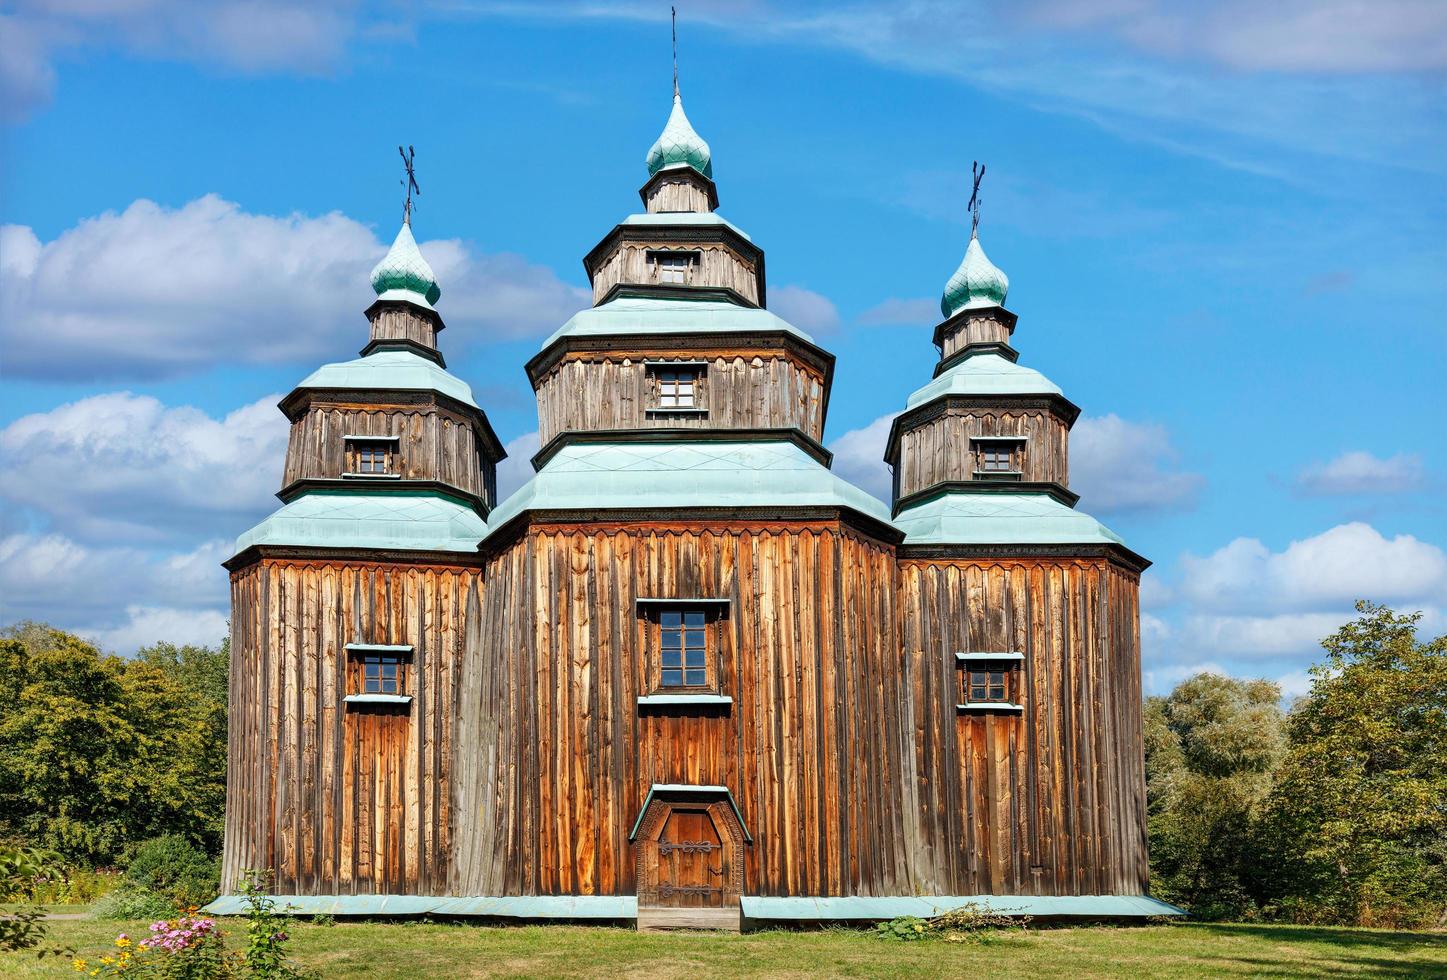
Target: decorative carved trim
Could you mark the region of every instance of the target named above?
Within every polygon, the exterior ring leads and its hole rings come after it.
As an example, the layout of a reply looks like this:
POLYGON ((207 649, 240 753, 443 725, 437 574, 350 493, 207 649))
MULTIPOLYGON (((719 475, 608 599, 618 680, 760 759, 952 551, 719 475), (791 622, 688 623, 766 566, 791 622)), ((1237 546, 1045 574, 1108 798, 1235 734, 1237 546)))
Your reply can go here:
POLYGON ((1021 560, 1062 559, 1107 560, 1137 575, 1151 566, 1151 562, 1122 545, 1070 545, 1022 544, 1018 545, 962 544, 958 545, 900 545, 897 550, 898 561, 965 560, 969 561, 999 559, 1021 560))
POLYGON ((270 559, 289 560, 320 564, 342 564, 414 566, 418 565, 443 566, 470 569, 480 569, 484 562, 481 554, 454 552, 305 547, 264 545, 250 547, 221 563, 228 571, 235 573, 257 561, 270 559))
POLYGON ((727 797, 721 799, 713 792, 714 799, 706 801, 686 789, 656 793, 651 790, 633 837, 637 900, 640 907, 656 906, 659 900, 677 895, 702 895, 718 893, 719 888, 704 886, 676 886, 671 883, 658 881, 648 872, 658 867, 657 859, 649 861, 647 851, 652 848, 658 855, 675 851, 711 853, 714 846, 706 841, 707 851, 696 842, 662 844, 659 840, 663 829, 675 809, 706 811, 720 837, 719 849, 725 852, 729 867, 729 882, 724 894, 724 904, 736 903, 744 891, 745 835, 733 806, 727 797))

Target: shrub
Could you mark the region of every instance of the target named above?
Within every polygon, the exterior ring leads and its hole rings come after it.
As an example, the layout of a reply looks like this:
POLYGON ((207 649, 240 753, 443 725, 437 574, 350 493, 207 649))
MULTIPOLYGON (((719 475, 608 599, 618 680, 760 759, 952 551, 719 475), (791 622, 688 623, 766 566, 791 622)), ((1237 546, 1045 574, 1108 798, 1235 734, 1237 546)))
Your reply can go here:
POLYGON ((135 849, 125 872, 125 882, 133 888, 152 892, 168 900, 173 908, 201 907, 215 898, 219 885, 219 863, 206 855, 186 838, 175 834, 167 834, 144 842, 135 849))
POLYGON ((877 934, 884 938, 900 941, 911 941, 940 938, 948 942, 978 944, 988 941, 997 931, 1008 928, 1025 928, 1030 920, 1030 916, 1014 916, 995 912, 972 902, 927 919, 911 916, 902 916, 877 925, 877 934))
POLYGON ((148 889, 138 888, 128 883, 123 883, 99 900, 93 908, 92 913, 95 918, 103 920, 125 921, 165 918, 175 913, 177 906, 161 895, 148 889))

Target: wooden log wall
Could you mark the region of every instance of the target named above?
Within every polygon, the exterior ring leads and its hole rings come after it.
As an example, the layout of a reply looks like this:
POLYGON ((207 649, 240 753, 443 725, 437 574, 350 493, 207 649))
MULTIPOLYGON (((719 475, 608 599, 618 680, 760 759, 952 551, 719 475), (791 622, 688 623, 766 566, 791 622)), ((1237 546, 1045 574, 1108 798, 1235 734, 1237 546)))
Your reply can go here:
POLYGON ((784 350, 691 350, 682 355, 676 350, 574 353, 564 358, 537 384, 540 437, 543 445, 560 432, 608 429, 667 428, 797 428, 816 439, 822 439, 824 419, 824 378, 817 369, 789 357, 784 350), (707 361, 699 392, 699 404, 708 410, 706 415, 650 415, 649 410, 658 404, 654 392, 656 377, 645 360, 707 361))
POLYGON ((227 810, 223 864, 223 892, 233 892, 242 870, 274 868, 278 894, 443 894, 448 874, 455 682, 467 596, 478 575, 478 568, 263 559, 233 573, 227 810), (348 642, 413 645, 408 688, 414 699, 406 709, 346 706, 348 642))
POLYGON ((968 313, 945 330, 941 339, 943 357, 949 357, 972 343, 1009 343, 1011 336, 1011 328, 998 312, 986 309, 968 313))
POLYGON ((304 478, 340 478, 347 470, 346 435, 395 436, 399 441, 394 459, 403 479, 436 480, 484 498, 489 504, 495 503, 495 465, 482 454, 480 441, 471 421, 465 416, 431 404, 388 406, 384 405, 313 401, 309 410, 292 424, 284 468, 283 486, 304 478))
POLYGON ((385 305, 375 310, 371 317, 370 340, 409 340, 436 351, 436 327, 433 321, 404 304, 385 305))
POLYGON ((455 772, 457 843, 451 890, 466 895, 631 894, 636 886, 628 833, 652 783, 716 784, 731 787, 755 843, 747 849, 745 893, 769 895, 909 894, 904 763, 914 734, 901 718, 903 665, 896 645, 892 598, 894 551, 834 521, 780 523, 536 525, 488 563, 478 628, 471 632, 460 673, 457 742, 472 747, 458 756, 455 772), (722 692, 735 700, 727 709, 640 709, 635 698, 649 691, 645 626, 633 603, 638 596, 730 598, 720 665, 722 692))
POLYGON ((1013 410, 967 409, 951 406, 935 417, 900 434, 896 467, 898 496, 905 496, 944 481, 971 480, 981 467, 978 448, 973 439, 980 436, 1017 435, 1026 437, 1027 441, 1019 444, 1021 480, 1035 482, 1055 482, 1068 487, 1068 428, 1062 419, 1047 410, 1013 410))
POLYGON ((688 285, 732 288, 751 303, 758 304, 759 294, 755 265, 724 245, 710 242, 687 243, 669 242, 650 243, 625 241, 593 271, 594 303, 600 302, 610 289, 619 283, 649 285, 657 283, 654 265, 648 261, 649 252, 666 251, 696 252, 697 258, 688 285))
POLYGON ((708 191, 699 178, 692 178, 683 174, 661 179, 650 190, 645 201, 646 210, 651 213, 674 212, 712 212, 708 191))
POLYGON ((911 849, 915 889, 922 894, 1144 894, 1147 883, 1137 575, 1105 560, 901 560, 898 610, 906 672, 905 727, 914 740, 910 778, 903 783, 912 796, 911 849), (1023 652, 1023 714, 963 714, 955 706, 962 701, 961 672, 955 652, 1023 652))

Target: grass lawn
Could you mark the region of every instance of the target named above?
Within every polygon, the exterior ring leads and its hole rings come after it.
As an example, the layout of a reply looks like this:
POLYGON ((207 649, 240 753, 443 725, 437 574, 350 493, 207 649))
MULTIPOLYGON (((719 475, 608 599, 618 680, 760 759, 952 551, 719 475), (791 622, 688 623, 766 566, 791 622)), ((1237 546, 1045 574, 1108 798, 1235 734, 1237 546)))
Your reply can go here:
MULTIPOLYGON (((645 934, 618 928, 567 926, 500 927, 430 923, 363 923, 326 926, 298 923, 292 928, 295 958, 324 977, 435 978, 496 976, 549 977, 620 975, 654 978, 746 975, 780 977, 955 977, 976 972, 993 977, 1128 977, 1145 980, 1167 977, 1232 976, 1312 978, 1326 976, 1447 977, 1447 935, 1333 928, 1208 924, 1041 929, 1000 935, 979 946, 934 941, 889 942, 864 931, 759 932, 742 935, 693 933, 645 934)), ((90 959, 107 952, 116 933, 145 934, 145 925, 62 919, 51 923, 53 939, 90 959)), ((0 954, 0 977, 76 976, 68 961, 0 954)), ((244 920, 222 920, 235 941, 244 930, 244 920)))

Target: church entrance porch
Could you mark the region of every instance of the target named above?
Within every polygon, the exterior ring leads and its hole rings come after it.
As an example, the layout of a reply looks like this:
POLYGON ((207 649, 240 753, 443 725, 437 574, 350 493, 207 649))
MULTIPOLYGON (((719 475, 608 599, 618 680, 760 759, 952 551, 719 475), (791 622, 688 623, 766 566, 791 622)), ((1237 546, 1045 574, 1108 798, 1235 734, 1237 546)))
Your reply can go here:
POLYGON ((653 785, 635 824, 632 839, 637 877, 638 929, 719 929, 737 931, 740 927, 740 897, 743 890, 744 846, 751 842, 729 791, 720 786, 653 785))

